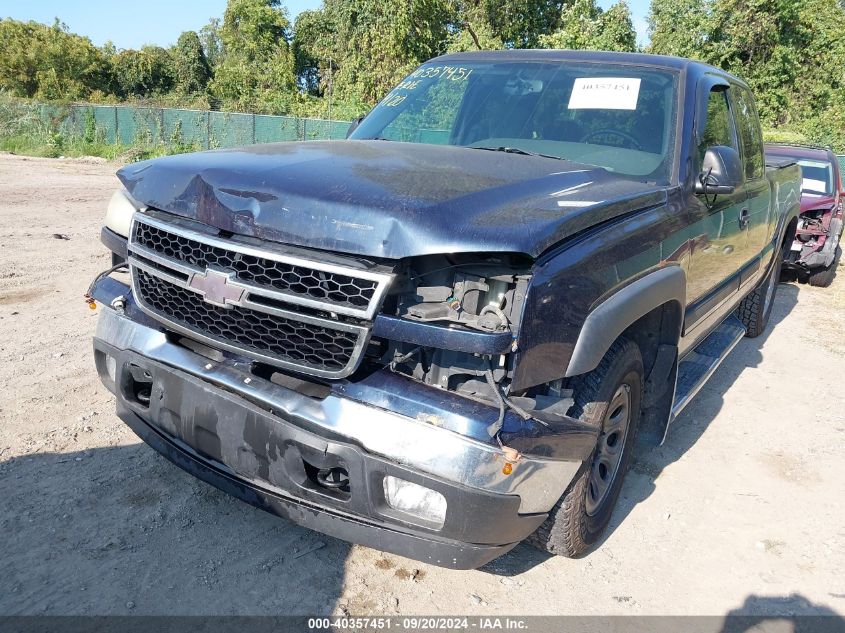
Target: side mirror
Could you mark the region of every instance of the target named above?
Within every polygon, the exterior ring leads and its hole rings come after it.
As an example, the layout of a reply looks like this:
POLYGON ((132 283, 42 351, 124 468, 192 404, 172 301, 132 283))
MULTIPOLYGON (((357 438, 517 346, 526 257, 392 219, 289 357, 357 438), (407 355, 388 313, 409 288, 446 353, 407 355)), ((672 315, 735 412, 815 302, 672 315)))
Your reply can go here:
POLYGON ((702 169, 695 186, 695 193, 712 195, 721 194, 732 194, 741 183, 743 178, 743 172, 741 160, 738 151, 731 147, 718 145, 709 147, 706 151, 702 164, 702 169))
POLYGON ((347 130, 346 135, 347 140, 355 130, 360 124, 367 115, 362 115, 353 120, 350 124, 347 130))

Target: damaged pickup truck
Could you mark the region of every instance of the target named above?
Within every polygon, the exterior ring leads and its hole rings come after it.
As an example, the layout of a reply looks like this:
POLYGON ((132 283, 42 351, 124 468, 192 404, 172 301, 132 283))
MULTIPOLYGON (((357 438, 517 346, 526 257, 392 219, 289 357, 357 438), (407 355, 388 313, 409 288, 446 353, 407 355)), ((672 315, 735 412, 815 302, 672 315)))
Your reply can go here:
POLYGON ((123 185, 109 205, 102 237, 125 276, 102 274, 92 286, 89 300, 103 306, 94 341, 96 368, 117 401, 117 413, 144 441, 182 468, 243 500, 317 531, 438 565, 472 569, 504 553, 526 538, 555 555, 579 556, 600 540, 616 501, 639 434, 644 447, 661 443, 670 424, 741 338, 762 333, 770 313, 784 254, 793 241, 799 205, 800 168, 788 160, 767 167, 753 99, 746 84, 720 70, 688 60, 630 54, 552 51, 501 51, 449 55, 422 64, 351 129, 348 140, 273 144, 168 157, 130 165, 117 172, 123 185))
POLYGON ((786 257, 783 268, 796 274, 799 281, 820 287, 828 287, 833 283, 841 253, 840 241, 843 230, 843 189, 839 162, 831 150, 819 147, 799 145, 767 144, 764 150, 770 160, 784 160, 797 162, 802 169, 801 207, 795 239, 786 257))

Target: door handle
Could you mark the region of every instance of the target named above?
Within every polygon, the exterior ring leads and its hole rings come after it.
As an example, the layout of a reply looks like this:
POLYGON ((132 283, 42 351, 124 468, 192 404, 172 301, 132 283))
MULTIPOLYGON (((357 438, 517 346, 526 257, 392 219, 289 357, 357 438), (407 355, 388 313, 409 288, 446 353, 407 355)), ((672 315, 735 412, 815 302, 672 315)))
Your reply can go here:
POLYGON ((743 208, 740 213, 739 217, 739 221, 740 229, 743 230, 747 228, 749 224, 749 208, 743 208))

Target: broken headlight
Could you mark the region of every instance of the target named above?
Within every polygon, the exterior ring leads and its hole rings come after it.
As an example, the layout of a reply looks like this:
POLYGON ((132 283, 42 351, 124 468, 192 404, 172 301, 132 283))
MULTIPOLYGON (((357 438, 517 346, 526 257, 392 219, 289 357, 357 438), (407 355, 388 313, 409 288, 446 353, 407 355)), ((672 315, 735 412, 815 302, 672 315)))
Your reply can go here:
POLYGON ((530 260, 519 255, 503 254, 492 254, 487 256, 469 255, 420 257, 409 263, 401 278, 402 286, 397 298, 397 314, 405 319, 427 322, 453 323, 484 332, 516 331, 529 280, 530 260))
MULTIPOLYGON (((530 278, 532 259, 521 255, 495 254, 442 255, 419 257, 402 263, 393 286, 389 311, 406 320, 470 329, 487 333, 509 334, 516 339, 530 278)), ((406 343, 393 344, 384 356, 391 369, 430 385, 487 400, 495 399, 489 382, 488 373, 496 382, 507 381, 513 365, 512 354, 486 355, 406 343)))

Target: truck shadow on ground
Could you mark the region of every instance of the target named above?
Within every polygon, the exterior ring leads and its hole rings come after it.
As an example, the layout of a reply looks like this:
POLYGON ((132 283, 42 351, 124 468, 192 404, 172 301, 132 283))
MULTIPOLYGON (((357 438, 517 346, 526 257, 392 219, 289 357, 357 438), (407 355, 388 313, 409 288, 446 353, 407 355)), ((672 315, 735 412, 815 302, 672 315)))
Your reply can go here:
POLYGON ((828 606, 813 602, 802 595, 793 593, 787 596, 767 596, 749 595, 741 606, 728 612, 719 633, 754 633, 758 632, 785 633, 845 633, 845 618, 828 606))
POLYGON ((209 614, 282 614, 329 615, 341 597, 350 545, 277 518, 221 492, 178 469, 142 443, 75 452, 41 453, 13 458, 0 463, 0 526, 4 535, 3 572, 0 576, 0 614, 68 615, 209 614))
MULTIPOLYGON (((597 548, 608 538, 638 504, 646 500, 655 489, 655 481, 666 467, 680 459, 699 439, 722 408, 725 394, 743 372, 756 368, 763 359, 762 350, 772 332, 790 313, 797 303, 799 288, 796 284, 780 283, 768 325, 763 334, 755 339, 744 338, 725 360, 701 391, 671 425, 666 441, 661 447, 639 446, 610 523, 597 548)), ((488 564, 483 569, 491 573, 510 576, 520 574, 547 560, 550 556, 526 544, 522 544, 503 557, 488 564)))

